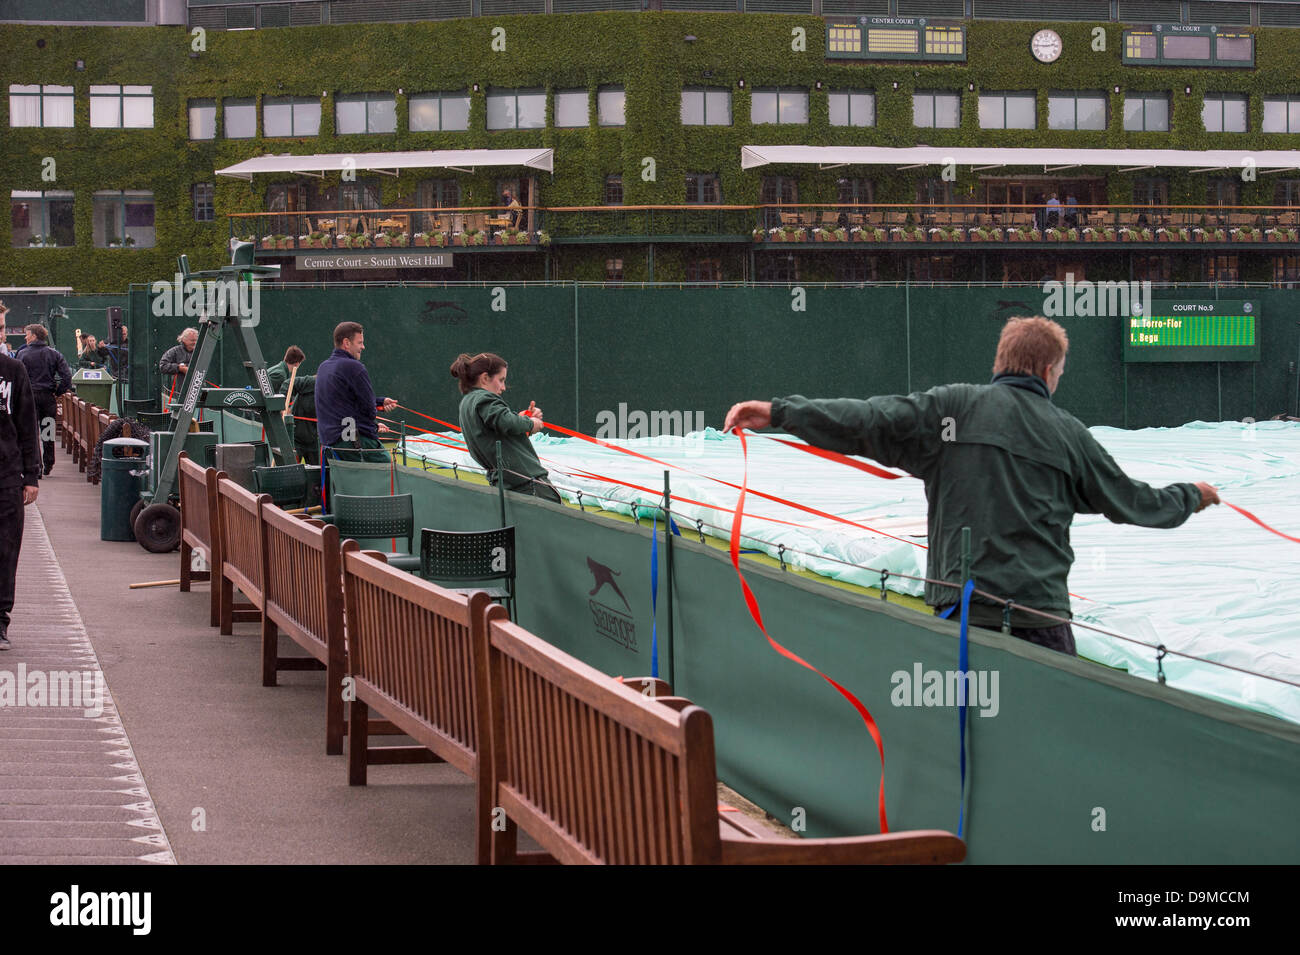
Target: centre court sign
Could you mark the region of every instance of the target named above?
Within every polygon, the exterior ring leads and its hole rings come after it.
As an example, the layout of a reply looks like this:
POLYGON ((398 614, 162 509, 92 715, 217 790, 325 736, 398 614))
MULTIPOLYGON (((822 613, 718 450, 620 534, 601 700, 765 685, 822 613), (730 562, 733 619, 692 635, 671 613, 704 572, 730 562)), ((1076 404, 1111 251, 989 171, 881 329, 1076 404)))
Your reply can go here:
POLYGON ((425 253, 415 252, 407 253, 373 252, 369 253, 330 253, 301 255, 295 256, 295 266, 301 270, 344 269, 436 268, 451 268, 453 256, 451 252, 425 253))

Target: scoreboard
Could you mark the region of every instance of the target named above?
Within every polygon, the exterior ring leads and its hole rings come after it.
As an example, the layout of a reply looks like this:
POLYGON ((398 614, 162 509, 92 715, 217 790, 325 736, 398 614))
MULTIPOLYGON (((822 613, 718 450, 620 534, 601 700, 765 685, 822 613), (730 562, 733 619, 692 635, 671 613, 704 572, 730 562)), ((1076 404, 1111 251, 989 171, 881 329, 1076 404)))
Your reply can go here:
POLYGON ((1258 329, 1259 307, 1256 301, 1228 300, 1152 301, 1151 316, 1135 315, 1128 318, 1124 329, 1123 358, 1124 362, 1203 362, 1210 361, 1255 362, 1260 360, 1258 329))
POLYGON ((966 62, 965 27, 958 23, 939 23, 916 17, 861 16, 856 19, 831 17, 826 20, 827 39, 826 54, 828 59, 944 61, 966 62))

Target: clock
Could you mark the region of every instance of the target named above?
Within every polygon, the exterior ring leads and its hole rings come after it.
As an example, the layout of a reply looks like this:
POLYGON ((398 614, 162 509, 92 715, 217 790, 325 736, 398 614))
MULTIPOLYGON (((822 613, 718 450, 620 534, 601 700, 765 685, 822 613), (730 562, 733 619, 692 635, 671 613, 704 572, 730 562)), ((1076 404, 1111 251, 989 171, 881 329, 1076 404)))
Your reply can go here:
POLYGON ((1063 51, 1063 43, 1060 35, 1050 29, 1044 29, 1037 32, 1031 40, 1031 50, 1035 58, 1042 63, 1051 63, 1057 60, 1063 51))

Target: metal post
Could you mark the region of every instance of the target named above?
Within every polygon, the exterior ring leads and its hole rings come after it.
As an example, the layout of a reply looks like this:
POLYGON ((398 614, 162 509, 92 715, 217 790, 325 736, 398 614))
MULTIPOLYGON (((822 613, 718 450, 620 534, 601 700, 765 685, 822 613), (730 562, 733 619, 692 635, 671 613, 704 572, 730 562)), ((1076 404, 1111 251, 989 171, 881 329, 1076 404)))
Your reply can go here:
POLYGON ((500 441, 496 441, 496 460, 497 482, 499 497, 501 520, 500 526, 506 527, 506 512, 504 480, 504 474, 502 460, 502 446, 500 441))
POLYGON ((667 673, 669 685, 675 689, 674 656, 673 595, 673 542, 671 514, 670 480, 669 471, 665 469, 664 474, 665 557, 666 603, 667 626, 664 654, 666 665, 661 671, 667 673))
POLYGON ((966 582, 970 579, 971 567, 971 531, 969 527, 963 527, 961 533, 961 582, 963 589, 966 582))

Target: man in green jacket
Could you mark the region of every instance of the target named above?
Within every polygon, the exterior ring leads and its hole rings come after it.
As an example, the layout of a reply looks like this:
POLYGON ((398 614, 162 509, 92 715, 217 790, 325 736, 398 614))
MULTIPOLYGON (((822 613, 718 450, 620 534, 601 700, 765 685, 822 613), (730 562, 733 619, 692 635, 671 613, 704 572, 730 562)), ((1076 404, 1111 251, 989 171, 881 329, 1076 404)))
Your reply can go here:
MULTIPOLYGON (((1069 623, 1055 625, 1030 609, 1065 618, 1071 617, 1067 578, 1074 556, 1068 538, 1074 513, 1101 513, 1113 522, 1168 529, 1183 524, 1191 514, 1219 501, 1216 489, 1207 483, 1181 483, 1158 489, 1127 477, 1081 422, 1050 401, 1064 370, 1068 341, 1063 327, 1042 317, 1011 319, 1001 333, 990 385, 950 384, 910 395, 811 400, 800 396, 739 403, 728 412, 725 429, 778 426, 820 448, 870 457, 883 464, 904 469, 924 482, 929 505, 927 577, 957 583, 961 576, 961 529, 971 528, 971 574, 977 589, 1014 601, 1011 634, 1074 655, 1075 644, 1069 623)), ((1004 605, 975 594, 969 615, 972 624, 994 628, 1001 626, 1004 605)), ((959 599, 960 587, 926 583, 925 600, 939 612, 959 599)))
POLYGON ((286 351, 282 361, 268 367, 267 372, 269 382, 274 393, 285 393, 288 381, 293 378, 293 391, 289 398, 289 413, 284 420, 297 453, 310 464, 319 464, 319 447, 315 422, 299 418, 315 418, 314 395, 315 375, 294 374, 295 369, 299 369, 306 356, 300 347, 292 345, 286 351))

